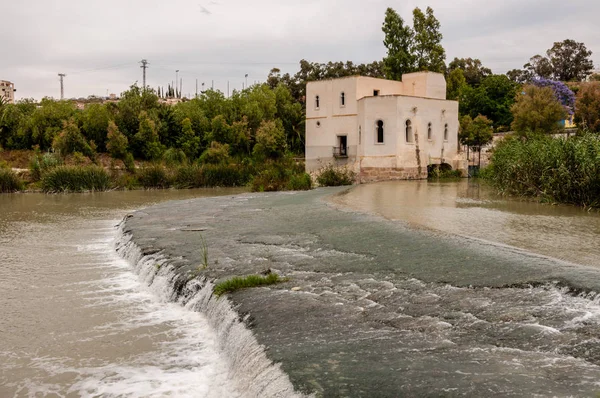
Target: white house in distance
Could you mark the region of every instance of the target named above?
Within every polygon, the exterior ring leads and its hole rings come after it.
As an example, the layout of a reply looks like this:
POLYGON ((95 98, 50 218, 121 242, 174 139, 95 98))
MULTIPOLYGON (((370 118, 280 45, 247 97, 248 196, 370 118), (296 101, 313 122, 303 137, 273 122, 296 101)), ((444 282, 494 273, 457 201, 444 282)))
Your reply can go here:
POLYGON ((467 166, 458 144, 458 102, 446 100, 446 83, 443 74, 428 72, 404 74, 401 82, 358 76, 311 82, 306 85, 306 170, 311 173, 329 163, 351 167, 359 174, 361 182, 396 179, 418 179, 427 178, 428 166, 446 164, 455 169, 464 170, 467 166))

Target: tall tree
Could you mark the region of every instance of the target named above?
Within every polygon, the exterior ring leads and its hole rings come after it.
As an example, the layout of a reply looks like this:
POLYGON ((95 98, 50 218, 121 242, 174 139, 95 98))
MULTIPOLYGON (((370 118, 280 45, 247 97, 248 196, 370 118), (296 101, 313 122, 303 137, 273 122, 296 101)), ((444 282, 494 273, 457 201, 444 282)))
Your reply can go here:
POLYGON ((584 125, 592 131, 600 134, 600 83, 591 83, 582 86, 578 93, 576 103, 575 122, 579 125, 583 126, 584 125))
POLYGON ((524 69, 528 74, 528 81, 532 78, 543 78, 547 79, 553 77, 553 67, 548 58, 542 56, 538 54, 530 58, 529 62, 524 65, 524 69))
POLYGON ((386 77, 393 80, 401 80, 403 74, 415 71, 415 58, 412 51, 414 40, 414 33, 410 26, 405 25, 404 21, 394 9, 388 8, 385 14, 385 18, 382 29, 385 35, 384 40, 384 44, 387 50, 387 55, 383 60, 386 77))
POLYGON ((413 50, 416 60, 416 68, 420 71, 429 71, 443 73, 445 69, 445 60, 446 56, 445 51, 441 43, 443 36, 440 30, 440 23, 433 14, 433 9, 428 6, 424 14, 418 6, 413 12, 414 45, 413 50))
POLYGON ((478 86, 485 77, 492 75, 491 69, 484 67, 479 59, 465 58, 456 58, 449 64, 447 70, 447 74, 450 75, 454 70, 458 69, 462 70, 466 83, 472 86, 478 86))
POLYGON ((467 82, 465 78, 464 73, 462 69, 455 69, 447 76, 447 93, 446 98, 449 100, 458 100, 463 92, 467 86, 467 82))
POLYGON ((549 87, 538 87, 531 85, 527 85, 523 90, 523 94, 518 96, 517 100, 512 108, 514 119, 512 125, 513 130, 521 135, 526 135, 531 133, 540 134, 550 134, 558 132, 563 128, 560 122, 566 118, 567 114, 565 109, 556 98, 553 90, 549 87))
POLYGON ((554 78, 561 81, 583 81, 586 77, 590 75, 593 69, 593 63, 591 59, 592 52, 587 49, 584 43, 579 43, 573 40, 568 39, 561 42, 555 42, 552 48, 547 51, 548 59, 552 67, 554 78))

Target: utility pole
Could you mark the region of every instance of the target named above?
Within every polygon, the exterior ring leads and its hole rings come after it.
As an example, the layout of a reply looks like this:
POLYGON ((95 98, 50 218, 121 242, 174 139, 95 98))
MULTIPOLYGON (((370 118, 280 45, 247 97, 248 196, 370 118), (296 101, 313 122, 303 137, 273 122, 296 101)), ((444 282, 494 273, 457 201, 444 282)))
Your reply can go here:
POLYGON ((176 70, 176 74, 175 85, 176 94, 175 97, 178 97, 177 92, 178 90, 177 89, 178 83, 179 85, 179 80, 178 76, 179 70, 176 70))
POLYGON ((182 78, 180 78, 180 87, 179 94, 179 98, 182 98, 183 94, 182 96, 182 78))
POLYGON ((211 90, 214 90, 214 80, 212 80, 211 86, 211 90))
POLYGON ((227 98, 229 98, 230 94, 230 84, 228 79, 227 84, 227 98))
POLYGON ((146 88, 146 70, 148 67, 149 62, 145 59, 143 59, 139 62, 143 65, 139 66, 143 69, 143 89, 145 92, 146 88))
POLYGON ((248 88, 248 74, 245 74, 245 87, 248 88))
POLYGON ((61 95, 60 99, 63 100, 64 98, 64 77, 67 75, 63 73, 59 73, 58 75, 60 79, 61 95))
POLYGON ((198 95, 198 79, 196 79, 196 91, 195 96, 197 99, 198 95))

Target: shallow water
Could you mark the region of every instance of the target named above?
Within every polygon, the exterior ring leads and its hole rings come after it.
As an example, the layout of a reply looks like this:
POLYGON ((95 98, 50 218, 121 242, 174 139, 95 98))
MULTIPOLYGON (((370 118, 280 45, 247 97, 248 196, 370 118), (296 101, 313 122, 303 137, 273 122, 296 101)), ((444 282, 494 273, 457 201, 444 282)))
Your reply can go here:
POLYGON ((572 206, 542 204, 499 197, 491 188, 471 180, 462 180, 458 182, 441 182, 413 181, 383 182, 358 186, 334 198, 336 203, 358 210, 380 215, 391 220, 398 220, 417 227, 422 227, 475 238, 516 247, 539 254, 579 264, 600 267, 600 213, 572 206))
POLYGON ((175 303, 166 303, 160 294, 141 284, 128 263, 115 253, 113 243, 116 232, 115 226, 128 211, 167 200, 233 194, 240 190, 192 190, 188 191, 141 191, 64 195, 23 194, 0 195, 0 376, 0 397, 64 397, 95 396, 160 397, 164 396, 191 397, 239 397, 231 382, 226 360, 217 350, 214 333, 201 314, 187 310, 175 303))

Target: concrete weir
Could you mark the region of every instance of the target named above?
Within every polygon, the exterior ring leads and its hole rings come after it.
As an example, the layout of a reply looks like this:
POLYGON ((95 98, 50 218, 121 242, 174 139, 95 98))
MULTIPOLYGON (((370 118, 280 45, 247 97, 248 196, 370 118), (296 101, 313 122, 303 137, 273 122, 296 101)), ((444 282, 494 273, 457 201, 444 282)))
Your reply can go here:
POLYGON ((271 193, 197 199, 164 203, 131 214, 121 222, 117 251, 127 258, 141 278, 164 298, 205 314, 219 336, 221 349, 230 362, 232 377, 245 397, 272 397, 320 396, 331 397, 460 396, 590 396, 600 391, 600 300, 593 291, 600 291, 600 271, 485 242, 421 230, 373 216, 336 208, 325 200, 327 195, 345 193, 339 188, 296 193, 271 193), (286 283, 245 289, 218 298, 211 294, 214 283, 236 276, 258 274, 269 270, 290 279, 286 283), (202 238, 208 244, 208 267, 202 267, 202 238))

